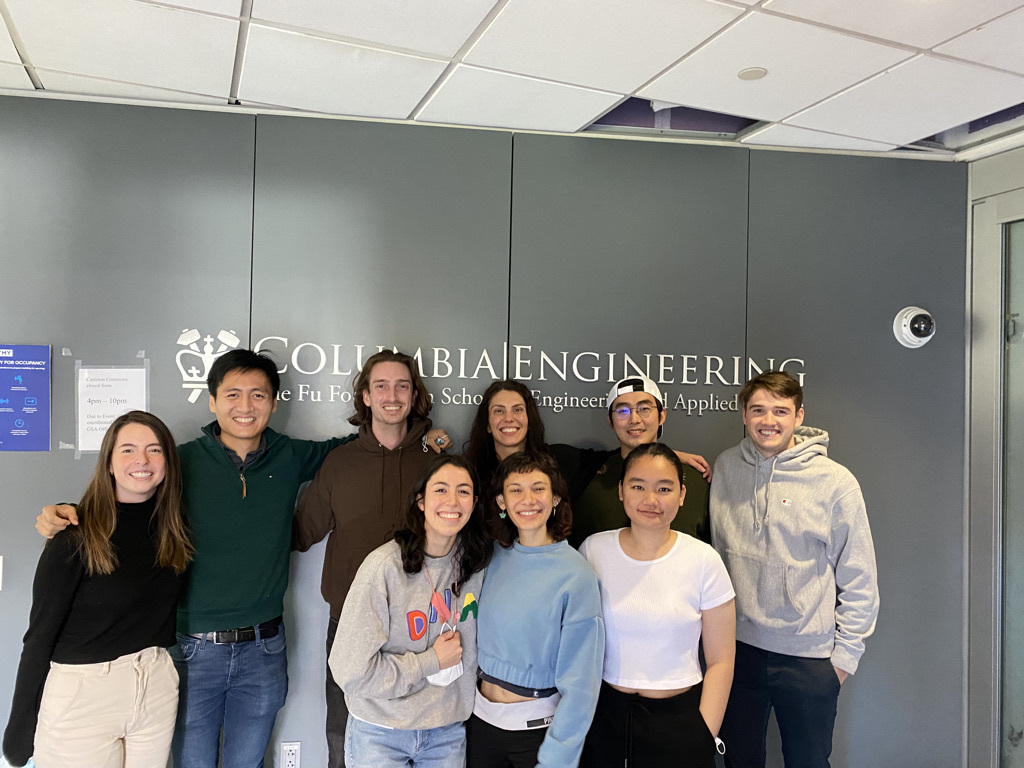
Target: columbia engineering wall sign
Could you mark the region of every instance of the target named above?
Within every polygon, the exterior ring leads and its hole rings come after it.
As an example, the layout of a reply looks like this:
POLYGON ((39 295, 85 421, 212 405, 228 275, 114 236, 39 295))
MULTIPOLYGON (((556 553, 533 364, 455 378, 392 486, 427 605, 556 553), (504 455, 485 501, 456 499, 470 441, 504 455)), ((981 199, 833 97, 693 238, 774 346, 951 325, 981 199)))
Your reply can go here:
MULTIPOLYGON (((414 350, 402 349, 417 359, 423 377, 429 384, 434 402, 449 406, 476 407, 490 382, 512 377, 529 385, 540 407, 558 413, 568 409, 605 409, 605 386, 634 373, 642 373, 656 381, 662 389, 668 408, 692 416, 738 409, 736 398, 739 389, 748 378, 766 370, 787 370, 803 384, 806 373, 804 359, 795 357, 754 359, 736 355, 703 355, 660 351, 631 354, 619 351, 575 350, 548 351, 535 346, 504 343, 500 349, 447 346, 422 346, 414 350)), ((352 379, 369 356, 391 345, 325 343, 268 335, 255 342, 254 350, 267 352, 278 364, 284 381, 279 400, 300 404, 349 403, 352 397, 352 379)), ((195 402, 203 392, 210 366, 216 358, 241 344, 234 331, 221 329, 216 335, 202 335, 198 329, 184 329, 179 337, 175 361, 190 402, 195 402)))

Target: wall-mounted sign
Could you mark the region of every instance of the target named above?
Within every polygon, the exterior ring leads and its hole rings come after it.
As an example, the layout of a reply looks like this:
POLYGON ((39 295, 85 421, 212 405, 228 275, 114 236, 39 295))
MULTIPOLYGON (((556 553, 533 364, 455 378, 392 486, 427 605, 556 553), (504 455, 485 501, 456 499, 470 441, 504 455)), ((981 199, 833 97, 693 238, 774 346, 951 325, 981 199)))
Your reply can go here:
POLYGON ((105 433, 111 423, 119 416, 131 410, 148 410, 148 367, 84 367, 79 361, 76 365, 77 413, 77 452, 99 451, 105 433))
POLYGON ((46 345, 0 345, 0 451, 48 451, 50 447, 50 347, 46 345))

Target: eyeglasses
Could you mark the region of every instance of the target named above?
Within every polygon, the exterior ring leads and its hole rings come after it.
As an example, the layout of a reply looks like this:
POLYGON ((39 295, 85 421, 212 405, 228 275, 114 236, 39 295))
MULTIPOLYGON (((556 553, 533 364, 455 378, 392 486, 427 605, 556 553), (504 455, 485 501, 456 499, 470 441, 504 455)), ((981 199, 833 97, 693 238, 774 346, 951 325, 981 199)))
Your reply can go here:
POLYGON ((640 418, 645 419, 657 412, 656 407, 646 403, 642 403, 636 406, 623 405, 613 409, 612 413, 618 420, 627 420, 633 412, 640 418))

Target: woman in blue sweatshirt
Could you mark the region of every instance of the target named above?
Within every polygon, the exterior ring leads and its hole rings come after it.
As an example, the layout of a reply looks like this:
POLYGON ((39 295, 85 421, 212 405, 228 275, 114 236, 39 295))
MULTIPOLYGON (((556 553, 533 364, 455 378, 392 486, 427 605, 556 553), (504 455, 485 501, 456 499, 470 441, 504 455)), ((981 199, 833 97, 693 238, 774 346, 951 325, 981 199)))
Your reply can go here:
POLYGON ((604 634, 597 577, 587 563, 566 541, 572 522, 566 487, 551 456, 521 452, 509 456, 496 468, 492 489, 494 504, 489 518, 497 544, 484 583, 478 623, 477 648, 480 682, 473 713, 467 725, 467 768, 575 768, 599 697, 604 646, 604 634))
POLYGON ((60 532, 47 543, 38 563, 33 589, 33 601, 16 682, 11 714, 3 742, 4 755, 13 766, 23 766, 33 754, 37 768, 93 766, 136 768, 163 766, 167 761, 177 708, 178 677, 166 648, 175 644, 175 607, 192 550, 181 518, 181 475, 173 438, 164 423, 147 412, 132 411, 116 419, 105 434, 94 474, 78 508, 79 525, 60 532))

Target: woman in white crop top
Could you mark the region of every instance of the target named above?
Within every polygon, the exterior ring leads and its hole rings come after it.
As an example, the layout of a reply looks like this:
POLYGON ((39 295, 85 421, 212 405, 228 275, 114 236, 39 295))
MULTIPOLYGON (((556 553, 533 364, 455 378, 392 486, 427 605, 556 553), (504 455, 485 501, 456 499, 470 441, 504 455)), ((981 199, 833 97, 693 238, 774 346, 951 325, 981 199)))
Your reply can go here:
POLYGON ((627 528, 599 533, 587 538, 580 550, 598 574, 606 633, 603 679, 597 709, 582 755, 581 768, 641 768, 674 764, 713 768, 716 749, 722 749, 717 737, 730 691, 735 653, 735 594, 721 559, 711 546, 669 528, 684 498, 683 467, 674 453, 663 444, 654 443, 635 448, 625 460, 619 492, 631 524, 627 528), (703 674, 698 659, 698 647, 702 640, 707 667, 703 674))

